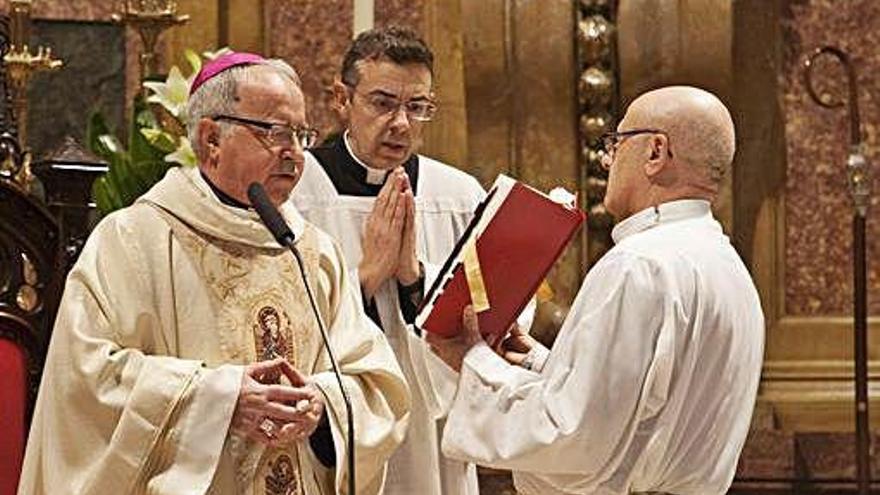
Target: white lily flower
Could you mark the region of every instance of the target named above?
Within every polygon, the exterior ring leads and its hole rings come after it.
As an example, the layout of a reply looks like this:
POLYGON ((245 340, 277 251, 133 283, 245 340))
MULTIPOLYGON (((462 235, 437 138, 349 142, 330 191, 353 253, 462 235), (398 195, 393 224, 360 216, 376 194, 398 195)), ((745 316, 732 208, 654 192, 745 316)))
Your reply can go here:
POLYGON ((177 67, 173 66, 170 70, 167 78, 165 82, 155 82, 149 81, 143 82, 143 86, 154 92, 146 100, 151 103, 158 103, 171 113, 175 118, 181 118, 185 106, 188 98, 189 90, 189 84, 177 67))

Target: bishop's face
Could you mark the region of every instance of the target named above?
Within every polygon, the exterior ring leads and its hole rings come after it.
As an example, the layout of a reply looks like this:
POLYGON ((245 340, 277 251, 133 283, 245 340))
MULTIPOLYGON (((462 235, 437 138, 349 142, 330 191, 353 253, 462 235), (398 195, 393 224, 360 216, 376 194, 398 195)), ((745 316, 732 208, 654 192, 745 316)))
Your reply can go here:
POLYGON ((285 77, 269 69, 259 69, 237 85, 238 103, 231 115, 214 119, 213 124, 217 131, 215 135, 206 134, 205 142, 201 143, 202 149, 209 149, 208 159, 202 163, 202 169, 214 185, 227 194, 244 203, 249 203, 246 190, 253 181, 262 184, 272 202, 277 206, 285 201, 300 178, 304 164, 303 150, 296 139, 278 139, 283 133, 272 132, 273 128, 302 128, 306 126, 305 105, 302 91, 285 77), (218 132, 221 124, 227 126, 225 132, 218 132))
POLYGON ((389 170, 401 165, 421 147, 424 122, 414 119, 406 108, 430 103, 432 99, 432 78, 430 70, 422 64, 417 63, 400 65, 385 59, 360 61, 358 66, 359 79, 356 86, 347 88, 348 100, 345 105, 347 115, 350 144, 356 157, 372 168, 389 170))

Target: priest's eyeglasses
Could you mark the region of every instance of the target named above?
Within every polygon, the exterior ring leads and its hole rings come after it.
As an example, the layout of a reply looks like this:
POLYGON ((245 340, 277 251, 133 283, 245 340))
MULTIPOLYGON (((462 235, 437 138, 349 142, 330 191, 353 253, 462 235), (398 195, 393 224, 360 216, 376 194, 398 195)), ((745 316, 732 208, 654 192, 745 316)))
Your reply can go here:
MULTIPOLYGON (((602 148, 603 146, 601 161, 602 165, 606 170, 610 168, 616 151, 625 140, 636 135, 649 134, 660 134, 667 137, 667 143, 669 139, 668 133, 664 130, 653 128, 642 128, 623 131, 610 131, 605 133, 601 136, 602 148)), ((668 157, 672 157, 671 149, 667 148, 668 157)))
POLYGON ((312 128, 301 126, 291 126, 284 124, 267 122, 229 115, 218 115, 211 118, 216 121, 222 120, 236 124, 248 126, 259 129, 271 146, 292 147, 295 142, 303 149, 307 149, 312 147, 317 143, 318 131, 312 128))
POLYGON ((366 102, 371 111, 377 116, 396 115, 398 111, 402 108, 409 119, 421 122, 427 122, 432 120, 436 112, 437 108, 436 104, 429 99, 418 99, 406 101, 402 101, 395 97, 384 93, 363 93, 358 91, 354 86, 348 86, 352 93, 361 96, 366 102))

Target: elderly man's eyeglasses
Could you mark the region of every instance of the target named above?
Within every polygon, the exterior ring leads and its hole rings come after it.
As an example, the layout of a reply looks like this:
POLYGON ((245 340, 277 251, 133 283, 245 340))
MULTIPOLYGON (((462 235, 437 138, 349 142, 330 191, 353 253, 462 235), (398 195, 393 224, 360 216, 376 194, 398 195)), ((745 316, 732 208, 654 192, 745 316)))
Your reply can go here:
MULTIPOLYGON (((669 137, 667 132, 659 129, 651 128, 644 128, 642 129, 635 129, 624 131, 610 131, 603 134, 601 138, 603 149, 602 163, 605 168, 609 168, 613 160, 615 152, 624 141, 629 138, 637 135, 648 134, 660 134, 666 137, 668 143, 669 137)), ((668 156, 672 157, 671 149, 667 148, 668 156)))
POLYGON ((359 91, 354 87, 348 86, 352 93, 362 97, 372 112, 378 116, 396 115, 398 111, 402 108, 409 119, 422 122, 426 122, 431 121, 436 112, 437 108, 435 103, 429 99, 418 99, 406 101, 401 101, 397 98, 383 93, 363 93, 359 91))
POLYGON ((213 117, 213 120, 219 120, 231 122, 235 124, 244 125, 259 129, 268 142, 270 146, 292 147, 295 141, 302 149, 307 149, 312 147, 317 143, 318 131, 312 128, 300 126, 291 126, 284 124, 267 122, 229 115, 218 115, 213 117))

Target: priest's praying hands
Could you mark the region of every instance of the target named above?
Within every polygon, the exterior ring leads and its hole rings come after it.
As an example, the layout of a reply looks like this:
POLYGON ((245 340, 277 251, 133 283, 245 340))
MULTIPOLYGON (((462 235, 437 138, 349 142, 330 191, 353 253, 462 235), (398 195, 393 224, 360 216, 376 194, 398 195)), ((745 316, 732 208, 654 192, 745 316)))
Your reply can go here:
POLYGON ((366 222, 362 238, 363 256, 358 269, 361 284, 366 299, 371 299, 385 281, 394 276, 404 285, 410 285, 419 279, 419 265, 415 250, 414 215, 414 200, 408 177, 402 167, 397 167, 390 172, 374 204, 373 209, 366 222))
POLYGON ((416 247, 415 208, 415 201, 410 182, 406 174, 402 172, 404 180, 400 194, 400 199, 403 203, 405 215, 401 233, 401 239, 397 269, 395 275, 399 283, 404 286, 410 286, 417 282, 421 275, 420 265, 417 254, 416 247))
POLYGON ((257 362, 245 367, 238 399, 230 426, 232 433, 272 447, 283 447, 308 438, 316 429, 324 412, 324 406, 321 394, 308 380, 285 359, 279 358, 273 360, 257 362), (279 376, 284 376, 290 384, 279 383, 279 376))

